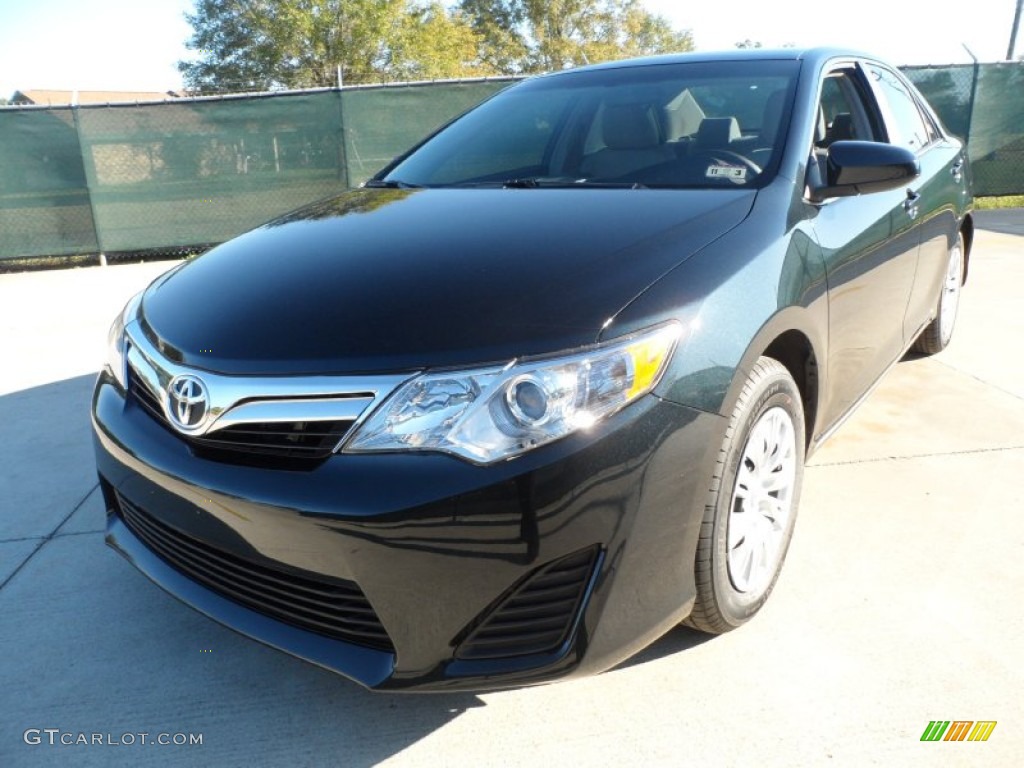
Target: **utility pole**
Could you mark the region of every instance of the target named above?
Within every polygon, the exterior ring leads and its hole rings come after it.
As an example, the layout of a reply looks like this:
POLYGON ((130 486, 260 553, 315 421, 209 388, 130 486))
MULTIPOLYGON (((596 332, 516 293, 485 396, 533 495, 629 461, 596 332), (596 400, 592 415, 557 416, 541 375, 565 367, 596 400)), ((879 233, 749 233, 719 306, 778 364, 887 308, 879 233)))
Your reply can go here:
POLYGON ((1011 62, 1014 58, 1017 34, 1022 13, 1022 6, 1024 6, 1024 0, 1017 0, 1013 24, 1012 25, 1010 39, 1006 59, 1011 62))

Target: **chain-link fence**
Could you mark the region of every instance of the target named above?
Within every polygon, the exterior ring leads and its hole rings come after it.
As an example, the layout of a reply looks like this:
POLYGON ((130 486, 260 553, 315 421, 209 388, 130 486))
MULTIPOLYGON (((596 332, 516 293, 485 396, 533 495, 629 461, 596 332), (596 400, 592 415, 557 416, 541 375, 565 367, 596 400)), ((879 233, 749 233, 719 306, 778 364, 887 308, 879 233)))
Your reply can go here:
POLYGON ((98 246, 76 123, 76 112, 69 108, 39 110, 0 110, 0 258, 97 252, 98 246))
POLYGON ((951 132, 966 140, 974 174, 974 191, 977 196, 1024 194, 1024 62, 1003 63, 934 67, 906 67, 903 71, 930 102, 951 132))
POLYGON ((218 243, 297 207, 357 185, 432 130, 510 83, 507 79, 324 90, 209 99, 184 99, 158 103, 45 108, 3 108, 0 114, 0 259, 173 248, 218 243))
MULTIPOLYGON (((145 105, 111 105, 47 108, 0 108, 0 259, 198 246, 220 242, 289 210, 361 183, 394 157, 446 121, 509 84, 495 80, 336 89, 239 97, 176 100, 145 105)), ((969 66, 909 67, 904 70, 929 99, 951 132, 967 139, 978 195, 1024 194, 1024 62, 969 66)))

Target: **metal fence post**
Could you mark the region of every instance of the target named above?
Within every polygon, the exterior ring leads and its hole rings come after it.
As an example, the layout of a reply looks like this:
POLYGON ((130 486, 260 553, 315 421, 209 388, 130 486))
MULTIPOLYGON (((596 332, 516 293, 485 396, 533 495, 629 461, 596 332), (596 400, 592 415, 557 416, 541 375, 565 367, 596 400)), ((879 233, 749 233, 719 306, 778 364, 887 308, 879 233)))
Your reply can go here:
POLYGON ((343 89, 339 81, 339 86, 337 90, 338 106, 338 125, 339 147, 339 161, 338 168, 339 178, 343 183, 346 188, 351 186, 349 180, 350 179, 348 159, 348 150, 346 144, 346 140, 344 116, 345 111, 343 103, 343 89))
POLYGON ((1013 60, 1015 53, 1016 41, 1022 13, 1022 7, 1024 7, 1024 0, 1017 0, 1014 18, 1006 58, 1009 62, 1013 60))
POLYGON ((967 127, 965 140, 967 145, 967 152, 970 157, 971 135, 973 124, 977 90, 980 76, 980 64, 976 58, 972 66, 972 80, 967 119, 967 127))

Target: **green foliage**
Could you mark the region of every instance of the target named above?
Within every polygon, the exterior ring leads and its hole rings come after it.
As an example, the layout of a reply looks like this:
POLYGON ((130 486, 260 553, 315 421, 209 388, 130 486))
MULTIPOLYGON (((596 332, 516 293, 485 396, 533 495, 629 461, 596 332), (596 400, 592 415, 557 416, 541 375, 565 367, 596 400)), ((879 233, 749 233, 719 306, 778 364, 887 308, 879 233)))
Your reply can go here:
POLYGON ((996 209, 1024 207, 1024 195, 1011 195, 1007 196, 981 197, 975 198, 975 206, 979 209, 996 209))
POLYGON ((194 31, 186 46, 198 53, 197 61, 181 61, 178 65, 189 88, 199 92, 335 86, 340 65, 345 83, 380 82, 393 79, 463 77, 490 73, 477 64, 477 36, 461 14, 450 14, 439 2, 425 7, 410 0, 196 0, 195 12, 186 16, 194 31))
POLYGON ((689 31, 675 31, 665 18, 649 13, 639 0, 462 0, 460 7, 471 20, 473 27, 482 38, 481 59, 488 65, 505 73, 530 73, 556 70, 583 64, 646 55, 693 50, 693 40, 689 31))
POLYGON ((424 80, 497 74, 495 70, 478 59, 480 38, 461 13, 449 13, 438 1, 425 8, 415 9, 403 17, 399 37, 393 45, 388 74, 390 78, 400 80, 424 80))
POLYGON ((525 9, 523 0, 461 0, 458 7, 470 24, 478 37, 478 57, 482 65, 497 72, 507 74, 518 74, 524 71, 530 50, 525 38, 525 9))
POLYGON ((626 57, 693 50, 690 32, 674 30, 666 19, 646 11, 641 0, 462 0, 451 10, 437 0, 195 0, 195 11, 186 16, 194 31, 186 46, 198 54, 196 60, 178 62, 188 88, 196 92, 247 91, 336 85, 339 65, 346 84, 395 80, 434 79, 538 72, 626 57))

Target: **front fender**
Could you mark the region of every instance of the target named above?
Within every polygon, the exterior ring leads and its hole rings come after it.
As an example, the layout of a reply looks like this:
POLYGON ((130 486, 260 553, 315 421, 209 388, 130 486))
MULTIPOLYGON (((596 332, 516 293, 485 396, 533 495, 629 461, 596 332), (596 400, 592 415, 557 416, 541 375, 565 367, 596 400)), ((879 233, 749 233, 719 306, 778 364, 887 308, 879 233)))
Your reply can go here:
MULTIPOLYGON (((609 335, 627 333, 673 317, 682 322, 687 332, 655 394, 678 404, 728 416, 750 369, 756 359, 782 340, 801 341, 812 351, 815 360, 826 360, 828 333, 828 298, 824 259, 809 222, 815 210, 799 200, 761 193, 747 221, 660 279, 614 319, 609 335)), ((800 384, 801 371, 794 374, 800 384)))

